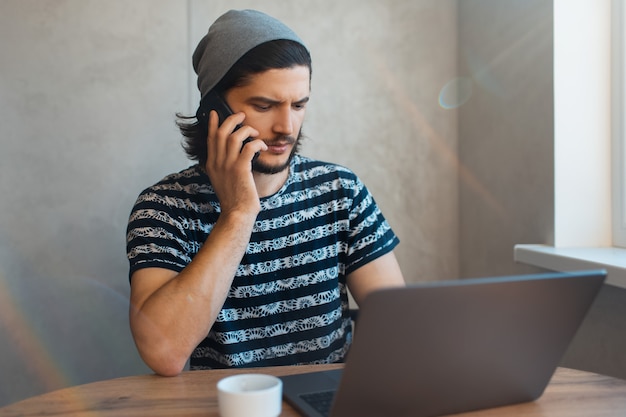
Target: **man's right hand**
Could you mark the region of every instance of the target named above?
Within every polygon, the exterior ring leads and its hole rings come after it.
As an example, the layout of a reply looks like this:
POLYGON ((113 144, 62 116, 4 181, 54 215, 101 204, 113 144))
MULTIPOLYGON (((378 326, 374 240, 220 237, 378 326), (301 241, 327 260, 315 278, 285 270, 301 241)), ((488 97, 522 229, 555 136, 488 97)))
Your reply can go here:
POLYGON ((245 139, 249 137, 255 138, 260 133, 251 126, 242 125, 238 130, 234 129, 245 120, 245 114, 241 112, 230 116, 220 125, 218 116, 215 111, 210 111, 207 141, 207 160, 205 168, 220 203, 222 213, 233 211, 258 214, 260 207, 260 203, 251 169, 252 161, 256 153, 267 150, 265 143, 261 140, 254 140, 243 146, 245 139))

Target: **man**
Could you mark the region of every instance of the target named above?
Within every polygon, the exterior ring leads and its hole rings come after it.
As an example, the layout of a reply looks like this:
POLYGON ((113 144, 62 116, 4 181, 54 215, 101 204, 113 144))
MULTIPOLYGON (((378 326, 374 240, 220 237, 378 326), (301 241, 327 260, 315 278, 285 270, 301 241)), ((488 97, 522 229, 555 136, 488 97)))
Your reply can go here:
POLYGON ((399 243, 366 188, 353 173, 342 167, 305 158, 297 153, 306 107, 310 94, 311 64, 309 52, 297 35, 278 20, 257 11, 230 11, 215 21, 192 55, 202 98, 217 91, 235 114, 221 120, 211 109, 206 127, 200 109, 197 118, 181 117, 178 124, 186 139, 185 150, 198 164, 170 176, 141 193, 130 216, 127 235, 131 288, 130 325, 139 353, 148 366, 160 375, 177 375, 190 359, 190 369, 342 362, 352 341, 352 329, 348 309, 348 287, 358 304, 371 290, 405 283, 392 250, 399 243))

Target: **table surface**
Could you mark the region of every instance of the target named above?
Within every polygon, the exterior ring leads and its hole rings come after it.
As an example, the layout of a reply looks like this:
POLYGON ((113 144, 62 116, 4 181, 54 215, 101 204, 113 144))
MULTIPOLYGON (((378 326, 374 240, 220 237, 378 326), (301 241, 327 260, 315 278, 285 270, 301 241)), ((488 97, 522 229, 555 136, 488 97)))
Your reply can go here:
MULTIPOLYGON (((250 369, 195 371, 185 372, 175 377, 162 377, 154 375, 143 375, 119 378, 71 387, 37 396, 0 408, 0 416, 47 416, 54 415, 88 417, 125 416, 149 416, 154 417, 165 416, 188 417, 195 416, 218 417, 216 382, 220 379, 233 374, 254 372, 281 375, 339 368, 343 365, 310 365, 250 369)), ((597 374, 564 368, 558 368, 544 393, 537 401, 509 406, 458 414, 454 417, 585 417, 626 416, 626 381, 597 374)), ((284 403, 281 416, 300 416, 288 404, 284 403)))

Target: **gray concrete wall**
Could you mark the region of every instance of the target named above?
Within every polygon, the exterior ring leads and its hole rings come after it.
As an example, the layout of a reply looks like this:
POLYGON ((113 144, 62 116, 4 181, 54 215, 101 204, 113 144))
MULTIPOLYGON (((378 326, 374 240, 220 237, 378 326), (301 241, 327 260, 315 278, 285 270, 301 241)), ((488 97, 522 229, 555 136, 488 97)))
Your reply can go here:
POLYGON ((456 1, 408 0, 382 1, 362 0, 294 2, 289 0, 209 1, 187 0, 3 0, 0 4, 0 346, 0 405, 60 387, 148 371, 135 351, 127 324, 128 286, 124 235, 128 213, 139 192, 165 175, 188 166, 174 122, 175 111, 194 112, 199 99, 190 65, 190 53, 212 20, 230 8, 259 8, 289 23, 309 45, 314 59, 313 92, 304 132, 309 136, 302 153, 347 165, 358 173, 371 190, 403 242, 396 253, 409 281, 455 277, 458 273, 458 230, 456 174, 456 109, 439 106, 439 94, 456 75, 456 1))
POLYGON ((459 108, 459 157, 463 168, 459 175, 460 205, 460 269, 463 277, 506 274, 529 270, 523 266, 514 264, 512 253, 514 245, 520 243, 549 243, 552 239, 554 205, 553 166, 553 127, 552 2, 543 0, 518 1, 514 0, 460 0, 459 5, 459 72, 472 80, 472 95, 465 105, 459 108))

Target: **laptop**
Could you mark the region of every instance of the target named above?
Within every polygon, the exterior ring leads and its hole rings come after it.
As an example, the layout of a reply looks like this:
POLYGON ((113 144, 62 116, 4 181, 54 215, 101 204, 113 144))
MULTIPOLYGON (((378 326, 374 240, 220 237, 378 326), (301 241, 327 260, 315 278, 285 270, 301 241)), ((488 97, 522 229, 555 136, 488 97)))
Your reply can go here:
POLYGON ((572 339, 606 278, 606 270, 562 272, 411 284, 406 287, 380 290, 369 295, 361 306, 352 346, 343 369, 286 376, 282 377, 284 398, 305 417, 366 417, 393 416, 430 417, 532 401, 541 396, 572 339))

